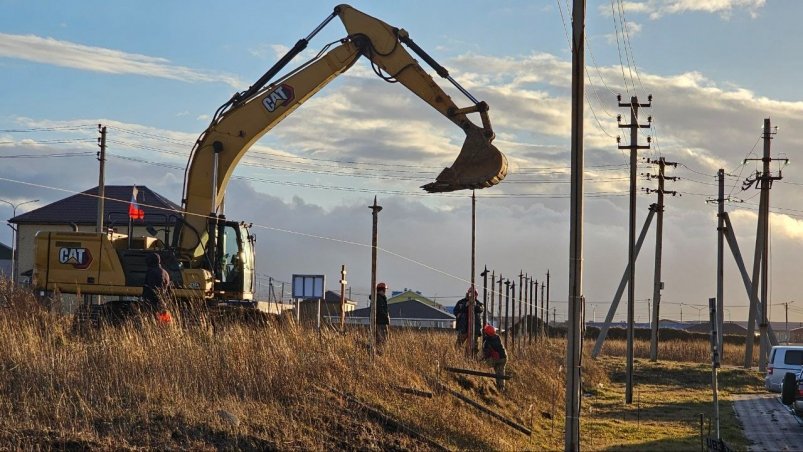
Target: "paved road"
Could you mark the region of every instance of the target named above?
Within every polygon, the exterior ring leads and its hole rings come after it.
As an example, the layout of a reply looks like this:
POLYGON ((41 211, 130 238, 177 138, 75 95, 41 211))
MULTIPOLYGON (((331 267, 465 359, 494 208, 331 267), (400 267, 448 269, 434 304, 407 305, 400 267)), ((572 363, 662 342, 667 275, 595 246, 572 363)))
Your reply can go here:
POLYGON ((751 443, 749 451, 803 451, 803 420, 793 414, 791 409, 781 403, 779 394, 744 394, 732 396, 734 407, 737 415, 742 423, 745 435, 751 443))

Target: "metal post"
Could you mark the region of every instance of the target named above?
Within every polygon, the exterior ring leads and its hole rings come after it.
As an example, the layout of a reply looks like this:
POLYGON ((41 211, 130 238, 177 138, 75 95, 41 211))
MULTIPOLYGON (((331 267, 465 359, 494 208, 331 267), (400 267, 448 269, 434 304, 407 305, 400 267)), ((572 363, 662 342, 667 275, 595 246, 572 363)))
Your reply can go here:
POLYGON ((500 272, 500 277, 498 283, 498 312, 497 316, 496 316, 499 328, 502 328, 503 321, 502 314, 502 295, 503 277, 500 272))
POLYGON ((484 305, 483 314, 483 325, 488 324, 488 286, 487 288, 488 273, 487 264, 481 274, 483 278, 483 307, 484 305))
POLYGON ((516 332, 517 332, 516 323, 516 285, 514 280, 511 284, 511 298, 512 296, 511 304, 511 349, 515 350, 516 332))
POLYGON ((372 210, 372 244, 371 267, 371 307, 369 323, 370 338, 370 342, 372 346, 372 350, 375 351, 377 342, 376 339, 377 330, 376 325, 376 319, 377 309, 376 305, 377 297, 376 289, 377 281, 377 253, 378 231, 378 213, 382 210, 381 206, 377 205, 377 199, 375 195, 373 205, 368 207, 372 210))
POLYGON ((718 399, 718 382, 717 373, 720 366, 720 358, 718 344, 721 342, 720 337, 721 335, 717 329, 718 318, 717 311, 717 298, 709 298, 711 333, 712 369, 712 384, 714 408, 714 412, 716 439, 720 439, 720 422, 718 399))
POLYGON ((509 315, 510 299, 510 286, 511 282, 508 278, 505 282, 505 312, 504 316, 505 344, 506 348, 508 344, 508 340, 510 333, 508 326, 509 315))
MULTIPOLYGON (((491 285, 490 298, 490 306, 486 306, 486 309, 489 309, 490 319, 490 323, 494 323, 494 314, 496 293, 495 286, 495 271, 492 271, 490 281, 491 285)), ((496 321, 498 322, 498 317, 496 321)))

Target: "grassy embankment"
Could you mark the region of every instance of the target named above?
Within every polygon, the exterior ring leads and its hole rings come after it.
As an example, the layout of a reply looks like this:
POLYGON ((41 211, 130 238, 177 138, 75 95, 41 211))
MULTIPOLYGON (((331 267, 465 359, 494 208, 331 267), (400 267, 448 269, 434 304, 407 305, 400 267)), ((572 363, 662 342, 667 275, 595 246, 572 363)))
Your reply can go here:
MULTIPOLYGON (((546 340, 522 348, 511 359, 508 372, 514 375, 505 394, 498 393, 491 379, 457 376, 437 369, 447 366, 487 370, 452 348, 453 334, 394 330, 384 355, 372 358, 365 346, 367 339, 361 330, 316 333, 289 323, 271 323, 259 326, 232 325, 215 329, 200 327, 176 328, 147 324, 104 329, 88 336, 71 333, 71 319, 55 316, 37 307, 30 294, 1 287, 0 298, 9 301, 0 311, 0 448, 109 448, 289 450, 360 449, 432 449, 436 443, 450 449, 495 450, 559 450, 563 448, 564 341, 546 340), (436 380, 534 431, 530 438, 445 393, 436 393, 436 380), (337 392, 346 393, 385 414, 422 437, 381 421, 357 404, 337 392), (400 386, 435 392, 431 399, 402 392, 400 386)), ((623 360, 617 356, 583 362, 582 442, 585 450, 662 448, 675 449, 697 446, 698 412, 710 413, 710 369, 704 364, 665 362, 654 364, 639 358, 636 367, 638 404, 624 405, 623 360)), ((757 376, 740 370, 727 368, 719 381, 724 393, 756 390, 757 376)), ((743 445, 730 409, 723 403, 723 437, 735 446, 743 445)), ((706 350, 707 343, 677 347, 682 358, 693 349, 706 350)), ((616 356, 619 344, 611 340, 604 352, 616 356)))

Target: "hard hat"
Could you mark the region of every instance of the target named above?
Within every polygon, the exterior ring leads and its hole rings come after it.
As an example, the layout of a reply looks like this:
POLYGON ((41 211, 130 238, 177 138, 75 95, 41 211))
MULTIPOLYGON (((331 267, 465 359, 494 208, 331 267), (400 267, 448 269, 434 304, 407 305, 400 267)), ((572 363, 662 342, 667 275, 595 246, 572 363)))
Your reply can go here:
POLYGON ((379 290, 386 290, 386 284, 383 282, 381 282, 377 284, 376 289, 379 290))
POLYGON ((490 336, 494 336, 496 334, 496 330, 492 325, 488 324, 487 324, 483 327, 483 331, 486 335, 490 336))

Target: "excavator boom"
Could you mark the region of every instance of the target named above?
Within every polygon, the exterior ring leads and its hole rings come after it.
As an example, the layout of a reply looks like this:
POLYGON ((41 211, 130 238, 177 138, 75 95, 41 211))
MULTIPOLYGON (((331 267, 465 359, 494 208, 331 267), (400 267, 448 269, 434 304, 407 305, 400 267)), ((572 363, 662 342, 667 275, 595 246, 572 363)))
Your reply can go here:
POLYGON ((462 129, 467 136, 460 153, 452 166, 444 169, 434 182, 422 186, 427 192, 442 192, 490 187, 500 182, 507 174, 507 159, 491 142, 495 138, 488 117, 488 105, 475 99, 449 76, 447 72, 413 42, 405 30, 396 28, 346 5, 338 5, 329 17, 308 37, 299 41, 295 47, 249 89, 236 95, 220 108, 209 126, 200 137, 193 150, 185 179, 184 203, 186 224, 197 233, 193 234, 183 227, 178 245, 196 261, 206 252, 207 219, 219 212, 227 185, 238 162, 256 141, 334 78, 352 66, 360 56, 366 57, 380 74, 389 81, 398 81, 462 129), (349 34, 337 46, 281 78, 270 81, 292 58, 304 49, 309 39, 334 17, 339 17, 349 34), (473 105, 461 109, 404 48, 403 43, 436 69, 438 74, 447 79, 472 100, 473 105), (474 124, 466 115, 478 112, 482 125, 474 124))

